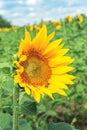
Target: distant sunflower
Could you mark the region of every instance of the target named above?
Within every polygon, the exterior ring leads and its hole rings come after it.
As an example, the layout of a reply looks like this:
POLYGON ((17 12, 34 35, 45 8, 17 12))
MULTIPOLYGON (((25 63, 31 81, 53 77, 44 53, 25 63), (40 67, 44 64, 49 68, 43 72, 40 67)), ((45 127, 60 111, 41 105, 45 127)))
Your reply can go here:
POLYGON ((40 30, 40 27, 36 25, 34 25, 34 28, 36 31, 37 34, 40 30))
POLYGON ((33 25, 29 25, 29 30, 32 31, 33 29, 33 25))
POLYGON ((59 30, 61 27, 61 21, 57 21, 56 25, 56 29, 59 30))
POLYGON ((51 24, 56 27, 56 28, 58 31, 61 27, 61 21, 52 21, 51 24))
POLYGON ((25 34, 25 39, 22 39, 21 43, 20 43, 18 55, 19 61, 16 61, 17 71, 17 75, 15 75, 14 79, 16 83, 18 83, 20 86, 21 88, 22 86, 28 95, 31 94, 37 102, 40 102, 40 98, 42 94, 42 97, 46 94, 52 98, 53 100, 53 93, 57 93, 66 96, 66 92, 65 94, 64 89, 68 89, 67 84, 73 84, 73 82, 74 76, 66 73, 74 69, 73 68, 73 67, 68 66, 69 64, 73 62, 73 60, 71 57, 67 56, 62 56, 70 49, 62 49, 62 48, 64 44, 60 44, 62 40, 60 39, 50 42, 54 36, 55 33, 53 32, 49 35, 47 37, 47 30, 45 25, 43 25, 43 26, 37 34, 35 38, 31 41, 31 38, 29 33, 26 29, 25 34))
POLYGON ((78 23, 82 23, 83 21, 83 17, 80 15, 78 15, 77 20, 78 18, 78 23))
POLYGON ((72 22, 72 20, 73 20, 71 16, 70 15, 66 17, 66 19, 68 22, 72 22))

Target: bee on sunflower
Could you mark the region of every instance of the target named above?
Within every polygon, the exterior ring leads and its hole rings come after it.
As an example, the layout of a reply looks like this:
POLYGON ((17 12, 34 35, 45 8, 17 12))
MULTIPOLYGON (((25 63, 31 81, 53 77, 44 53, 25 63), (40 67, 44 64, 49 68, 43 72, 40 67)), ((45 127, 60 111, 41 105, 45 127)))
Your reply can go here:
POLYGON ((45 94, 46 94, 52 98, 53 100, 53 94, 56 93, 66 96, 67 95, 64 90, 67 89, 68 89, 67 84, 73 84, 73 81, 72 81, 75 77, 72 75, 68 74, 68 72, 74 69, 73 67, 69 66, 67 66, 75 60, 68 56, 64 56, 68 51, 70 49, 64 49, 62 48, 64 44, 63 44, 61 39, 58 39, 54 41, 52 41, 52 37, 53 38, 55 34, 53 31, 51 34, 47 35, 47 30, 46 25, 43 25, 43 26, 37 34, 33 40, 31 40, 30 34, 26 29, 25 32, 25 38, 21 40, 18 53, 18 61, 16 61, 17 71, 16 69, 17 73, 14 77, 15 82, 19 84, 19 86, 24 88, 25 92, 29 95, 31 94, 37 102, 40 102, 41 95, 43 98, 45 94))

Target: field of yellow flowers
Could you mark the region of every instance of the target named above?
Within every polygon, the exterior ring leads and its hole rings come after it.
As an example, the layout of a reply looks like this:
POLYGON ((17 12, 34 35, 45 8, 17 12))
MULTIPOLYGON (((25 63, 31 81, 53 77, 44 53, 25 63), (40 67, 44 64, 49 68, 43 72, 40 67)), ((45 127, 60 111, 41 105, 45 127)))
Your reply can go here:
MULTIPOLYGON (((87 17, 83 15, 79 15, 75 17, 67 16, 64 20, 52 21, 47 22, 41 21, 37 26, 36 24, 32 25, 28 25, 21 27, 17 26, 13 26, 10 28, 0 28, 0 130, 15 130, 22 130, 54 130, 52 129, 59 130, 87 130, 87 114, 86 116, 87 108, 87 17), (51 62, 48 64, 54 65, 49 57, 53 56, 56 51, 48 53, 53 47, 55 50, 55 41, 58 39, 62 39, 62 43, 64 43, 63 49, 65 49, 62 53, 61 49, 59 55, 63 54, 67 57, 64 62, 62 59, 59 60, 60 64, 60 70, 64 72, 70 71, 61 69, 61 63, 67 65, 70 61, 71 65, 75 69, 71 71, 70 74, 76 77, 75 80, 72 76, 73 82, 68 80, 68 76, 64 80, 65 84, 67 84, 69 89, 65 89, 67 87, 62 85, 60 86, 65 88, 64 93, 62 90, 58 92, 59 94, 52 92, 57 90, 54 87, 50 93, 48 89, 49 84, 46 84, 46 89, 43 88, 43 82, 46 82, 46 79, 47 78, 50 77, 50 69, 47 64, 45 60, 47 57, 51 62), (39 62, 43 67, 41 77, 45 80, 39 79, 35 80, 34 77, 35 74, 38 75, 39 72, 31 73, 32 67, 27 67, 28 61, 26 61, 26 57, 29 57, 31 61, 35 61, 37 64, 33 64, 33 67, 38 67, 39 62), (28 84, 27 77, 30 76, 30 81, 32 78, 31 84, 35 85, 39 84, 42 88, 37 91, 43 96, 39 97, 38 92, 34 94, 34 87, 27 89, 27 87, 22 87, 28 84), (42 46, 38 44, 38 42, 43 43, 45 36, 47 30, 47 34, 46 43, 50 38, 53 45, 48 48, 45 52, 43 51, 46 45, 42 46), (38 46, 40 46, 41 52, 46 58, 42 58, 34 49, 38 50, 38 46), (25 81, 25 71, 22 75, 23 70, 23 66, 29 72, 27 76, 25 81), (32 43, 33 47, 32 49, 28 50, 28 44, 27 46, 28 41, 31 49, 31 47, 29 32, 30 34, 32 43), (15 74, 17 83, 14 82, 14 78, 15 74), (35 59, 36 56, 40 58, 40 63, 38 59, 35 59), (66 54, 66 48, 70 50, 66 54), (18 122, 16 121, 19 120, 17 126, 13 125, 18 122), (26 50, 30 53, 30 57, 28 55, 26 50), (32 59, 33 51, 35 56, 32 59), (40 34, 42 28, 43 35, 40 34), (22 81, 17 78, 22 77, 22 81), (53 32, 55 32, 54 38, 53 36, 53 32), (74 63, 70 58, 74 59, 74 63), (37 37, 34 41, 35 35, 37 37), (26 47, 22 44, 25 43, 26 47), (66 92, 67 96, 64 96, 66 92), (18 58, 20 59, 18 63, 18 58), (31 89, 31 94, 29 93, 31 89), (54 93, 52 98, 52 93, 54 93), (37 45, 34 44, 37 42, 37 45), (60 124, 63 122, 63 125, 60 124), (56 124, 59 123, 59 125, 56 124), (69 57, 69 61, 68 60, 69 57)), ((52 82, 55 83, 55 77, 52 82)), ((59 45, 60 49, 63 46, 59 45)), ((52 69, 53 72, 56 72, 57 68, 55 71, 52 69)), ((72 68, 67 68, 70 69, 72 68)))

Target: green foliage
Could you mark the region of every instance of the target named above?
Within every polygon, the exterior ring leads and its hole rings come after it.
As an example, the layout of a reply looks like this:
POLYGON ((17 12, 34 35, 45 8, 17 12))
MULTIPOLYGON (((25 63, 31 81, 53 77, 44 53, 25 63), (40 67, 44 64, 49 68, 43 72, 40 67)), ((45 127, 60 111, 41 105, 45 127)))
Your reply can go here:
POLYGON ((11 127, 12 122, 12 118, 11 115, 6 113, 7 114, 1 113, 0 114, 0 129, 3 130, 10 129, 11 127))
POLYGON ((7 27, 11 27, 11 23, 9 22, 1 16, 0 17, 0 28, 7 27))
POLYGON ((23 104, 21 104, 21 111, 22 113, 27 115, 32 114, 34 114, 32 115, 36 114, 37 110, 36 106, 36 102, 32 101, 25 100, 27 101, 23 102, 23 104))
POLYGON ((29 124, 28 122, 27 124, 27 121, 23 119, 21 120, 19 120, 19 130, 32 130, 32 128, 29 124))
POLYGON ((48 126, 48 130, 77 130, 74 128, 70 125, 66 123, 60 122, 62 123, 50 123, 48 126))
MULTIPOLYGON (((69 55, 74 58, 75 58, 75 62, 71 65, 75 67, 75 70, 71 73, 76 76, 75 84, 69 87, 69 90, 66 91, 68 95, 67 97, 63 97, 59 95, 55 94, 53 95, 55 99, 56 100, 51 100, 50 98, 46 96, 42 99, 40 104, 36 104, 35 101, 31 100, 31 97, 26 94, 23 89, 24 88, 20 88, 19 105, 19 126, 20 130, 47 130, 47 126, 49 123, 48 130, 57 129, 59 130, 61 126, 62 127, 66 128, 67 130, 69 129, 74 130, 74 128, 69 125, 64 123, 62 125, 61 123, 57 124, 59 122, 66 122, 76 127, 77 129, 86 130, 86 122, 87 118, 86 114, 87 108, 87 56, 87 17, 84 17, 84 19, 83 23, 79 24, 77 22, 76 18, 74 18, 72 23, 67 23, 66 21, 62 21, 62 26, 60 30, 57 30, 51 23, 51 22, 46 23, 48 31, 48 34, 54 31, 56 32, 53 40, 57 39, 58 38, 62 38, 64 43, 65 43, 64 48, 70 48, 70 50, 67 55, 69 55), (56 124, 52 123, 50 122, 55 122, 56 124)), ((9 130, 12 129, 12 120, 13 112, 12 114, 13 104, 12 100, 13 96, 13 89, 15 86, 13 79, 15 67, 13 63, 17 56, 18 49, 20 42, 20 38, 21 40, 24 36, 25 27, 19 27, 16 33, 11 30, 9 32, 5 32, 1 31, 0 34, 0 125, 1 129, 5 130, 9 130)), ((35 35, 35 30, 31 31, 30 31, 32 38, 32 40, 35 35)))

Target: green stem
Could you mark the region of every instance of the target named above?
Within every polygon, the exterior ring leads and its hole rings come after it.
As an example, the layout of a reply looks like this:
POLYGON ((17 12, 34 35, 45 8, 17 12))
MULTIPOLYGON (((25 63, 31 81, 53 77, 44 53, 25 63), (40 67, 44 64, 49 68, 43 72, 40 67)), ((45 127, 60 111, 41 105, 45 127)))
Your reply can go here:
POLYGON ((0 112, 2 112, 2 84, 0 87, 0 112))
POLYGON ((13 107, 14 105, 13 110, 13 130, 18 130, 18 112, 19 98, 19 86, 17 84, 13 89, 13 107))

